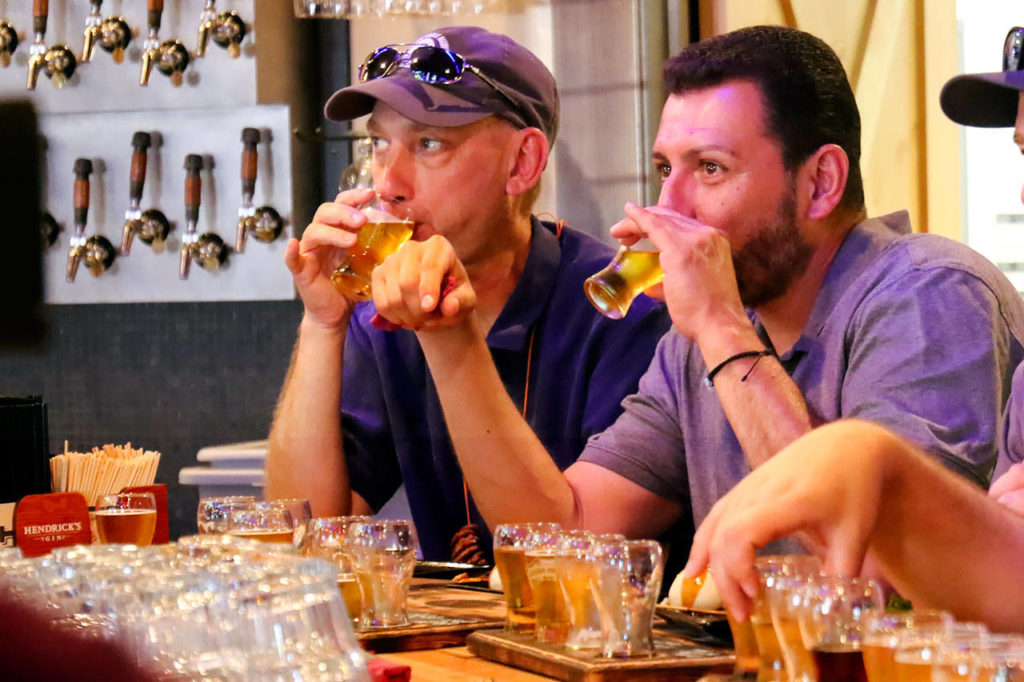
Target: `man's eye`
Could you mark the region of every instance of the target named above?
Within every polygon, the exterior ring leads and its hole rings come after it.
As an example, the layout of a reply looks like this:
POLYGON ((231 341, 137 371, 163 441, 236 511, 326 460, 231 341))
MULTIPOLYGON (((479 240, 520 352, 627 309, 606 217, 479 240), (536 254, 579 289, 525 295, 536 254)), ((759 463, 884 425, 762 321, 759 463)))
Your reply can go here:
POLYGON ((441 148, 441 141, 435 139, 429 138, 421 138, 419 141, 419 146, 421 150, 426 151, 435 151, 441 148))
POLYGON ((382 151, 386 150, 388 144, 382 137, 370 137, 372 149, 375 151, 382 151))
POLYGON ((672 169, 670 164, 655 164, 655 171, 660 179, 663 181, 667 179, 671 174, 672 169))
POLYGON ((701 161, 700 165, 705 174, 710 175, 714 175, 721 172, 723 170, 721 166, 716 162, 712 161, 701 161))

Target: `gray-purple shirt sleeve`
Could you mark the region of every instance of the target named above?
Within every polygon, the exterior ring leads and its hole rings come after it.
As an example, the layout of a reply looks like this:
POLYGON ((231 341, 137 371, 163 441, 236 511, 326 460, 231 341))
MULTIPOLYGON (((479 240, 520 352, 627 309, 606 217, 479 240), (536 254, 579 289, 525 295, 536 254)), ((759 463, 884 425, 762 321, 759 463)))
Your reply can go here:
POLYGON ((1010 349, 1017 346, 1001 310, 999 298, 982 279, 967 271, 940 266, 918 266, 892 282, 873 291, 858 308, 847 331, 848 364, 840 389, 839 417, 856 417, 885 425, 939 459, 943 465, 986 488, 992 469, 996 447, 997 422, 1008 393, 1007 379, 1014 364, 1010 349))
POLYGON ((993 476, 993 480, 1002 475, 1013 465, 1024 460, 1024 362, 1016 368, 1013 377, 1011 393, 1006 405, 1000 427, 999 455, 993 476))

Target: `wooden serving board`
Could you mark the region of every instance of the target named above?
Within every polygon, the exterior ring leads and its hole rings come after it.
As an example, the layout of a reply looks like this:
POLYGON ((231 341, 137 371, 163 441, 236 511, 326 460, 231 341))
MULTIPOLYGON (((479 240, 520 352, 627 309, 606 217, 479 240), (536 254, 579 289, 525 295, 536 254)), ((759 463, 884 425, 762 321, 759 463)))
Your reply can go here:
POLYGON ((441 581, 429 581, 416 579, 410 591, 408 605, 410 624, 398 627, 368 629, 356 631, 357 638, 364 649, 377 653, 422 650, 464 645, 467 637, 472 631, 503 626, 505 617, 505 604, 503 594, 454 588, 441 581))
POLYGON ((655 653, 652 657, 629 659, 606 659, 595 653, 573 652, 560 646, 540 644, 527 636, 496 630, 480 630, 469 635, 466 642, 470 652, 480 657, 567 682, 585 682, 680 681, 699 680, 709 673, 731 673, 734 663, 734 656, 730 650, 705 647, 660 631, 655 628, 655 653))

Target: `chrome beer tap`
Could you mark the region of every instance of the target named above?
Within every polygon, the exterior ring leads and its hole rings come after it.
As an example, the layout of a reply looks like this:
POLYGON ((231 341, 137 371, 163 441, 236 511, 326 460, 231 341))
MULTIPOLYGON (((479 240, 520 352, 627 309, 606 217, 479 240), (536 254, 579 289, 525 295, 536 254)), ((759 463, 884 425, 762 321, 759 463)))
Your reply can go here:
POLYGON ((228 248, 219 236, 211 231, 197 236, 197 229, 201 196, 201 172, 203 168, 203 159, 200 155, 190 154, 186 156, 184 167, 186 171, 185 192, 186 233, 183 237, 179 265, 179 278, 183 280, 188 278, 192 259, 196 260, 205 269, 213 271, 224 265, 228 256, 228 248))
POLYGON ((93 169, 90 159, 78 158, 74 165, 75 180, 74 185, 74 218, 75 234, 71 237, 66 272, 66 282, 74 282, 80 262, 84 261, 92 276, 99 276, 111 266, 115 258, 115 252, 112 244, 103 235, 94 235, 86 239, 85 234, 90 198, 90 184, 89 177, 93 169))
POLYGON ((147 163, 147 151, 151 144, 151 137, 147 132, 138 131, 133 134, 129 190, 129 207, 126 212, 120 251, 123 256, 129 255, 133 238, 137 235, 142 242, 155 248, 162 245, 171 229, 170 223, 162 212, 156 209, 141 211, 141 201, 146 177, 147 163))
POLYGON ((140 85, 144 86, 148 85, 149 78, 154 64, 158 61, 159 55, 160 41, 158 36, 162 18, 163 6, 163 0, 148 0, 148 12, 147 16, 148 34, 143 46, 142 62, 140 80, 140 85))
POLYGON ((102 22, 102 17, 100 9, 103 0, 91 0, 92 9, 86 19, 86 25, 84 33, 83 46, 80 61, 84 63, 91 61, 94 48, 100 34, 100 26, 102 22))
POLYGON ((47 27, 48 15, 48 0, 33 0, 33 29, 35 37, 33 44, 30 48, 30 56, 28 62, 28 72, 27 89, 34 90, 40 73, 45 65, 45 57, 47 50, 44 39, 47 27))
POLYGON ((0 19, 0 67, 9 67, 13 53, 16 49, 19 43, 17 32, 14 26, 10 23, 0 19))
POLYGON ((247 236, 251 231, 254 238, 262 242, 271 242, 279 236, 283 228, 283 222, 277 211, 269 206, 254 207, 253 203, 258 165, 258 154, 257 147, 261 139, 260 131, 255 128, 244 128, 242 132, 243 149, 241 166, 242 200, 236 232, 235 252, 244 253, 247 236))

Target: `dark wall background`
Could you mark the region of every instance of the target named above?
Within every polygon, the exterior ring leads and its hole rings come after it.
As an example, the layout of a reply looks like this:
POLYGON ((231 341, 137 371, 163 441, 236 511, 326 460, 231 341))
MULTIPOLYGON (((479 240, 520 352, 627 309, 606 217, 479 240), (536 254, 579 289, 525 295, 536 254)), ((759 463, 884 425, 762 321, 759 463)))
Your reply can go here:
POLYGON ((0 395, 41 394, 47 404, 51 451, 62 451, 65 438, 72 450, 84 451, 108 443, 126 443, 162 452, 157 481, 168 486, 171 537, 195 532, 196 487, 177 485, 178 470, 194 464, 198 448, 209 445, 265 438, 288 363, 301 314, 300 301, 267 302, 47 306, 50 333, 44 345, 36 351, 0 351, 0 395))

